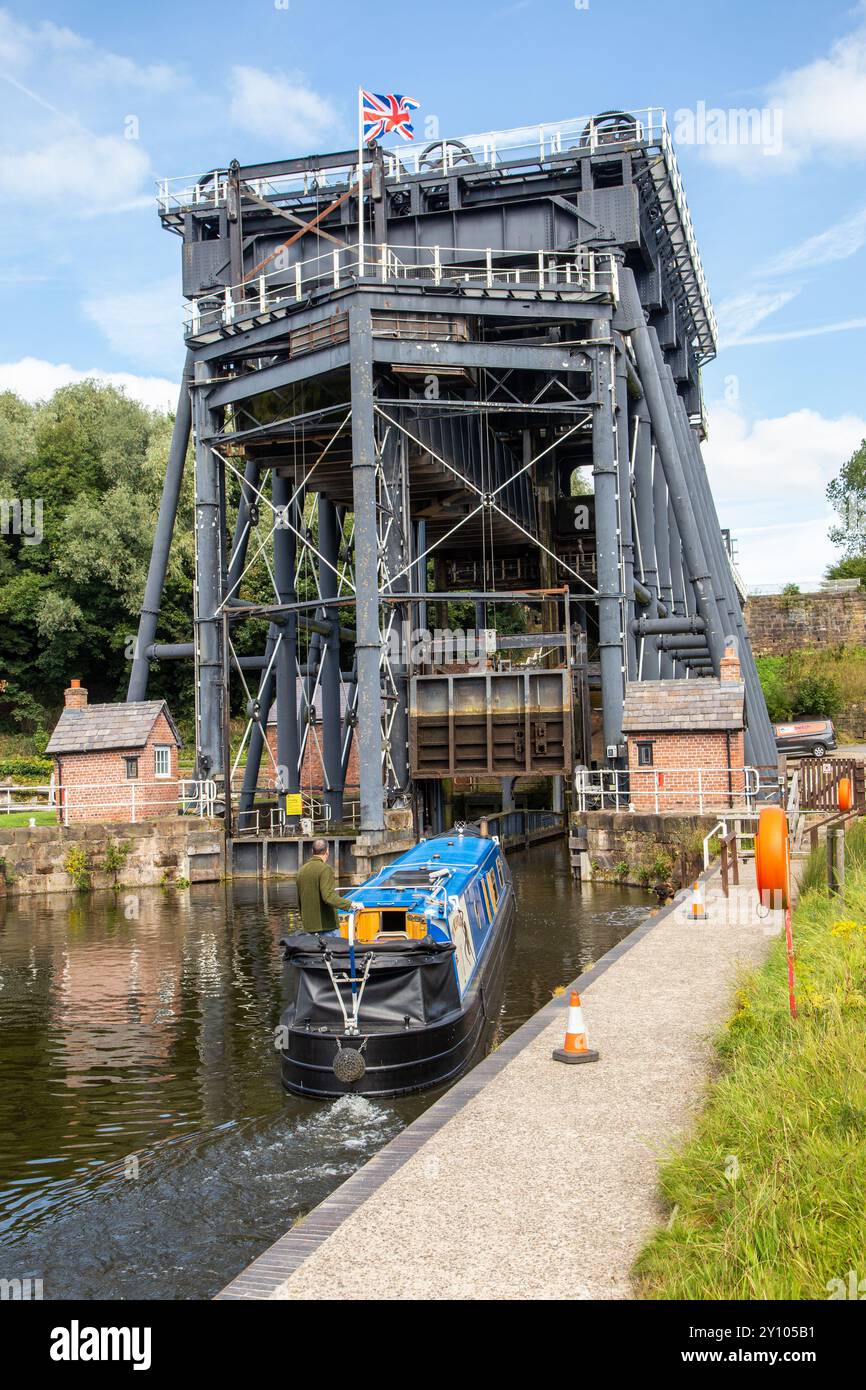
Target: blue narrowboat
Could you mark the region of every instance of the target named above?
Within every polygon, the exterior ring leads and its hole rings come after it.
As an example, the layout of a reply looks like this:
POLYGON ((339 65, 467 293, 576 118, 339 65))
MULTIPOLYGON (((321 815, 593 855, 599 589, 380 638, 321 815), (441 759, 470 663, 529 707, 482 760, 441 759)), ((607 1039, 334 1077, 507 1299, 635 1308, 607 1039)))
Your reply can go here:
POLYGON ((283 1015, 281 1032, 282 1080, 287 1091, 308 1096, 330 1097, 348 1094, 395 1096, 447 1083, 471 1065, 500 1006, 515 916, 514 887, 499 841, 458 828, 446 835, 424 840, 377 873, 353 893, 354 912, 341 916, 339 931, 319 935, 301 932, 283 939, 284 957, 296 971, 296 998, 283 1015))

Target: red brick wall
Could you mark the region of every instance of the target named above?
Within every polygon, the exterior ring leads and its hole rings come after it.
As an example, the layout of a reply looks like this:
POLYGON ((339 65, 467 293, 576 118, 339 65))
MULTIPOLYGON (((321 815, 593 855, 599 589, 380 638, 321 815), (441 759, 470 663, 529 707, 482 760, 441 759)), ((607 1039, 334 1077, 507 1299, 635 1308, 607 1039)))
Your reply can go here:
MULTIPOLYGON (((322 744, 323 734, 321 725, 317 725, 308 732, 301 774, 301 791, 320 795, 324 789, 324 774, 322 758, 322 744)), ((268 725, 267 738, 273 760, 263 753, 259 779, 261 786, 271 788, 274 784, 274 766, 277 762, 277 733, 275 725, 268 725)), ((357 730, 351 742, 345 789, 347 795, 357 794, 359 785, 357 730)))
MULTIPOLYGON (((728 776, 728 751, 725 732, 688 732, 630 733, 627 738, 630 776, 630 800, 637 811, 693 809, 727 809, 731 803, 728 776), (638 766, 638 742, 651 742, 653 749, 653 765, 649 767, 638 766)), ((730 733, 731 790, 735 802, 741 803, 745 789, 743 732, 730 733)))
POLYGON ((90 821, 131 821, 176 814, 178 790, 178 752, 173 733, 164 714, 159 714, 145 747, 97 752, 67 753, 55 757, 55 778, 58 785, 62 820, 66 823, 90 821), (170 777, 155 779, 155 745, 168 745, 170 749, 170 777), (124 758, 139 757, 139 776, 137 781, 127 780, 124 758))

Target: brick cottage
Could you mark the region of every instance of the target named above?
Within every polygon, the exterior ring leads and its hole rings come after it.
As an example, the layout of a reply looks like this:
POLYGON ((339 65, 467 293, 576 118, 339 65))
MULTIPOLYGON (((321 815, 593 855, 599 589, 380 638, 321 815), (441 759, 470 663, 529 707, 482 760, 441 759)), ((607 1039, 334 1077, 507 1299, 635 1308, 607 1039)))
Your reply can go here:
POLYGON ((744 746, 744 687, 738 658, 730 647, 720 662, 720 677, 637 682, 627 685, 622 726, 627 740, 630 781, 630 804, 638 811, 722 810, 742 805, 746 782, 744 746))
POLYGON ((164 700, 88 705, 87 690, 75 679, 64 693, 65 707, 46 747, 53 759, 58 806, 62 822, 103 821, 137 821, 176 813, 178 792, 178 751, 182 741, 164 700))

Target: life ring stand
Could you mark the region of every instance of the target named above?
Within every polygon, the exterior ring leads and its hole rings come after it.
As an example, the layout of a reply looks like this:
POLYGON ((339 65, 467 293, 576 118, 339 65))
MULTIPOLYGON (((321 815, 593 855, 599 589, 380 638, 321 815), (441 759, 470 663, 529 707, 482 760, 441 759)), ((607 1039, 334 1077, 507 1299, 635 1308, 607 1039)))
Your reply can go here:
POLYGON ((755 862, 757 886, 760 901, 767 906, 789 909, 791 904, 790 875, 790 853, 787 818, 783 809, 777 805, 762 808, 759 817, 759 824, 755 839, 755 862))
POLYGON ((840 779, 838 786, 838 809, 843 813, 851 811, 853 807, 853 787, 850 777, 844 777, 840 779))

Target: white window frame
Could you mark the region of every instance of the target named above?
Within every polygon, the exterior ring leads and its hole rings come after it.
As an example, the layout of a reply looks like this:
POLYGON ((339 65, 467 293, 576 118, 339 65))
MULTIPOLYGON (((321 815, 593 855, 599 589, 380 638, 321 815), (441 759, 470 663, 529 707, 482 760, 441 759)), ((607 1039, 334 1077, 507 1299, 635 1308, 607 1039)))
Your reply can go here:
POLYGON ((169 779, 171 776, 171 745, 154 745, 154 775, 156 779, 169 779), (163 752, 166 756, 166 771, 160 771, 159 766, 160 756, 163 752))

